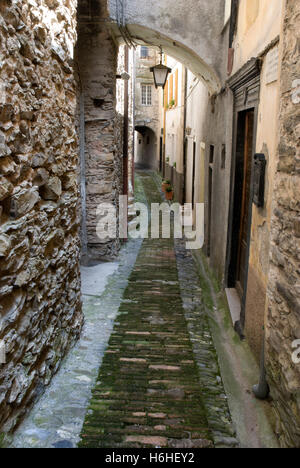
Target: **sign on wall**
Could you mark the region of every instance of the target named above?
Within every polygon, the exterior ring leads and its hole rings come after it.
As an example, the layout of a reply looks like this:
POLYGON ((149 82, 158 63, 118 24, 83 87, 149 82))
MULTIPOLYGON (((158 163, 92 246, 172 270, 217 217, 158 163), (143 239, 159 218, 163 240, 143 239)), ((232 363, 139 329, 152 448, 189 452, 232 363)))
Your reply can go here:
POLYGON ((266 84, 270 84, 278 80, 279 74, 279 47, 277 46, 268 52, 268 53, 266 57, 266 84))

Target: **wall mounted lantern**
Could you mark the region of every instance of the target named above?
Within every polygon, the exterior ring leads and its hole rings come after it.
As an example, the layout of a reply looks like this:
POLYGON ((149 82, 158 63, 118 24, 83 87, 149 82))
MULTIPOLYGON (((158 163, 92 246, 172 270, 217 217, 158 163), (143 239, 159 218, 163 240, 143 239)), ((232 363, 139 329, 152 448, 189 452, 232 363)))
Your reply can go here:
POLYGON ((160 48, 161 50, 160 57, 161 55, 160 64, 155 66, 151 68, 150 69, 154 76, 154 80, 156 88, 161 87, 164 89, 169 73, 171 73, 172 69, 162 64, 162 57, 163 51, 162 53, 162 48, 160 48))

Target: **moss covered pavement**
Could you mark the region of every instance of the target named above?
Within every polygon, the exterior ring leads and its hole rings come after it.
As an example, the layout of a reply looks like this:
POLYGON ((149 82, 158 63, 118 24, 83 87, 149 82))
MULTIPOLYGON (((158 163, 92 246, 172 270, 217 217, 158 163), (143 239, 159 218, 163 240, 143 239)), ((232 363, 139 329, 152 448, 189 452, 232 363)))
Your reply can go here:
MULTIPOLYGON (((130 278, 100 370, 98 379, 92 395, 81 435, 80 448, 136 448, 140 447, 211 448, 215 447, 215 438, 201 385, 201 375, 195 355, 186 317, 180 288, 174 243, 174 239, 145 239, 130 278)), ((144 173, 141 178, 147 198, 149 202, 162 202, 154 174, 144 173)), ((216 395, 223 392, 216 387, 216 395)))

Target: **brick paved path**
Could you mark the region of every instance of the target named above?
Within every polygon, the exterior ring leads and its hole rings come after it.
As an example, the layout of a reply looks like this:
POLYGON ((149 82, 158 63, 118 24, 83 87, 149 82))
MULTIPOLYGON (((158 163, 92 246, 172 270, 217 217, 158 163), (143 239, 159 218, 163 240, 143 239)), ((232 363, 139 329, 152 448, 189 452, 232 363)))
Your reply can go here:
MULTIPOLYGON (((173 239, 146 239, 143 244, 127 288, 103 362, 90 404, 82 431, 80 447, 88 448, 149 447, 201 448, 213 447, 213 435, 209 428, 201 391, 198 368, 195 359, 182 304, 173 239)), ((145 176, 143 181, 148 199, 155 202, 162 202, 153 178, 145 176)))

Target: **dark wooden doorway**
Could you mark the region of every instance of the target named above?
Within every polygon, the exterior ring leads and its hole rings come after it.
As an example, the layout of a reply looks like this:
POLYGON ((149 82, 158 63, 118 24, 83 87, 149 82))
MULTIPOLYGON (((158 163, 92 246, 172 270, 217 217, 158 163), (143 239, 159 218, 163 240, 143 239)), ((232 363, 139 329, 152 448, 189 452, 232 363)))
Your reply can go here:
POLYGON ((251 189, 254 135, 255 113, 254 109, 238 112, 237 127, 235 179, 233 207, 233 220, 231 246, 231 255, 229 269, 229 287, 235 287, 243 300, 245 290, 247 283, 248 261, 249 244, 250 242, 249 227, 251 216, 251 189))
POLYGON ((161 174, 163 171, 163 137, 160 137, 160 146, 159 159, 160 157, 159 162, 159 170, 161 174))

